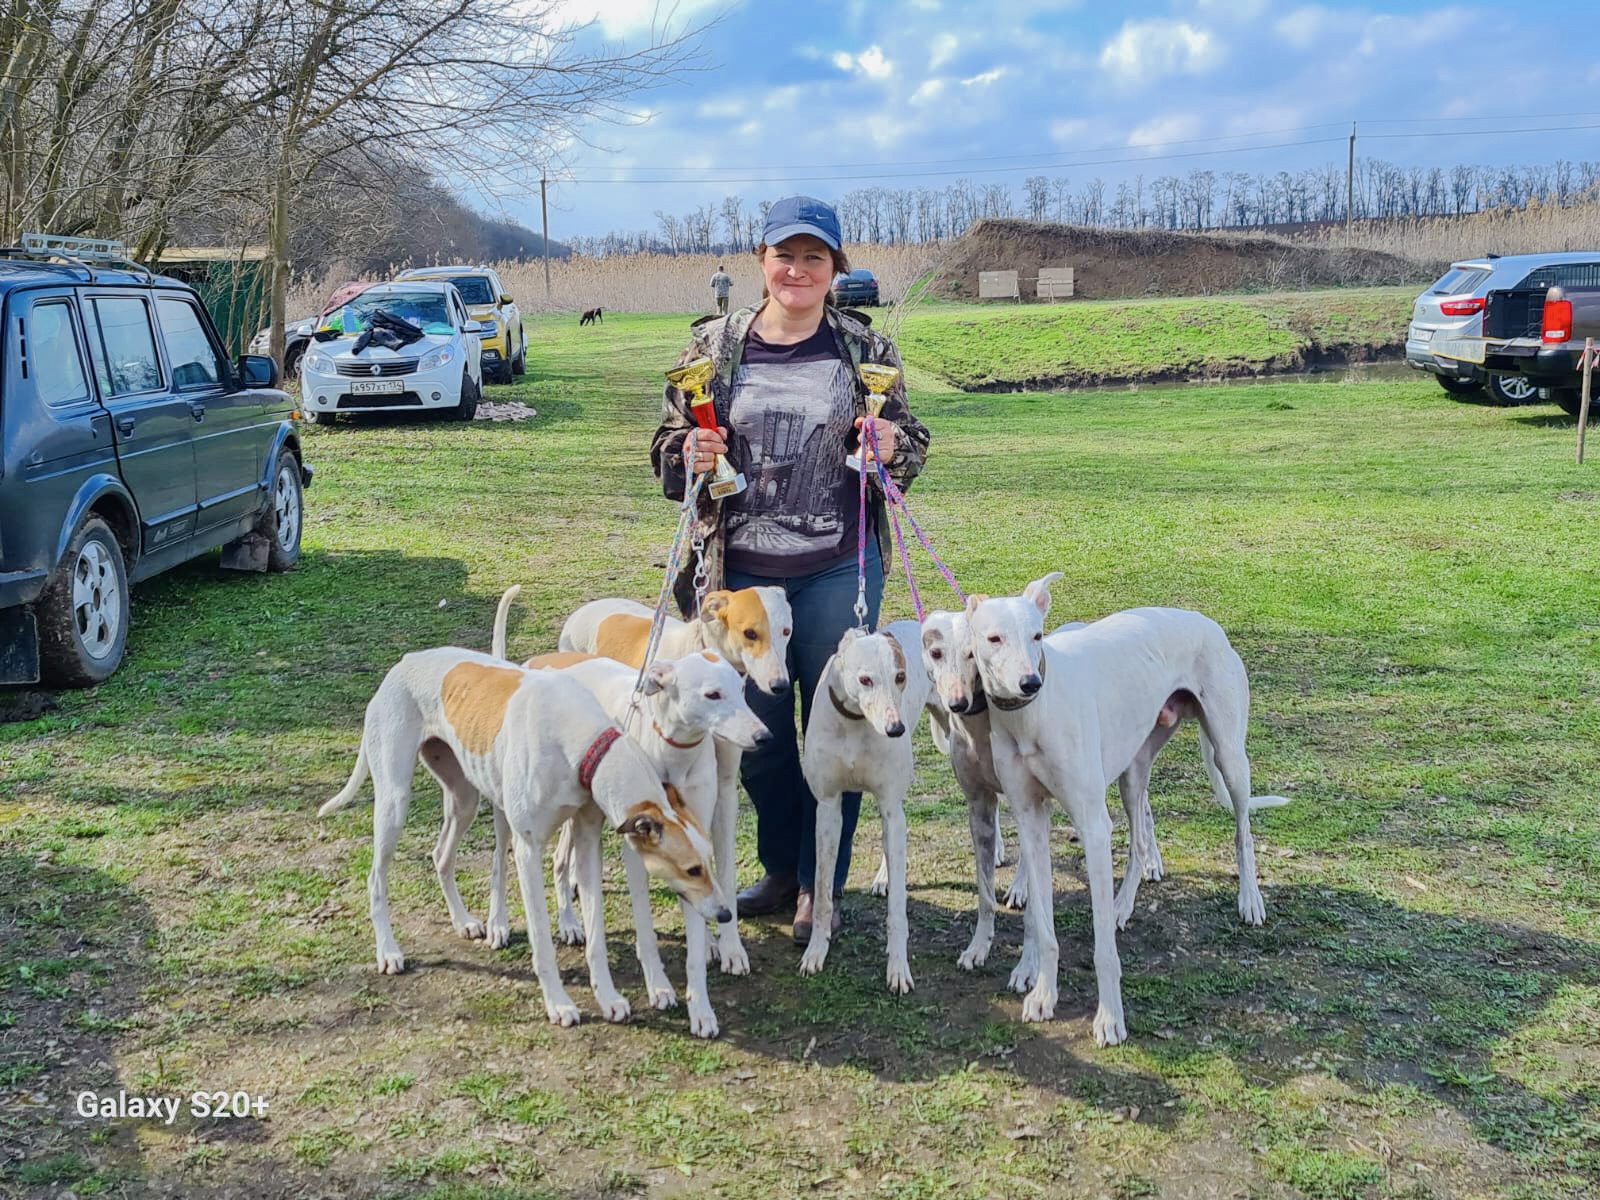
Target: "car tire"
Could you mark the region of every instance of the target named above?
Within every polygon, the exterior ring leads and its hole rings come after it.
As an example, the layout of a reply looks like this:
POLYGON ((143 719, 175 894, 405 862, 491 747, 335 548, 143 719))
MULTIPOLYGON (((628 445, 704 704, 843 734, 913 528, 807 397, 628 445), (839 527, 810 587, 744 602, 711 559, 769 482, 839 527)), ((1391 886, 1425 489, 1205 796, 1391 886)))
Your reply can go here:
POLYGON ((1511 406, 1524 404, 1537 399, 1537 387, 1523 376, 1493 374, 1488 377, 1485 388, 1491 400, 1498 404, 1511 406))
POLYGON ((469 372, 464 371, 461 389, 460 403, 450 412, 456 420, 469 421, 474 419, 481 395, 479 386, 471 377, 469 372))
MULTIPOLYGON (((1580 415, 1581 405, 1581 390, 1573 388, 1550 389, 1550 399, 1569 415, 1576 418, 1580 415)), ((1591 418, 1594 414, 1595 404, 1595 398, 1591 395, 1591 418)))
POLYGON ((34 606, 39 633, 41 682, 51 687, 81 687, 98 685, 112 675, 123 657, 131 615, 127 569, 121 545, 109 524, 100 517, 90 517, 74 533, 63 557, 34 606))
POLYGON ((1446 392, 1454 396, 1469 396, 1478 394, 1482 391, 1484 385, 1482 380, 1445 376, 1435 376, 1439 384, 1446 392))
POLYGON ((336 414, 332 412, 316 412, 312 414, 313 423, 318 426, 328 427, 334 425, 336 420, 336 414))
POLYGON ((305 351, 305 345, 301 344, 290 348, 286 350, 283 367, 283 379, 288 380, 297 379, 305 351))
POLYGON ((267 538, 269 545, 267 570, 280 573, 293 570, 298 562, 304 522, 303 493, 300 462, 291 450, 286 447, 279 451, 269 487, 268 501, 257 530, 267 538))
POLYGON ((526 333, 522 330, 520 338, 520 347, 511 364, 511 375, 516 376, 523 376, 526 372, 526 333))

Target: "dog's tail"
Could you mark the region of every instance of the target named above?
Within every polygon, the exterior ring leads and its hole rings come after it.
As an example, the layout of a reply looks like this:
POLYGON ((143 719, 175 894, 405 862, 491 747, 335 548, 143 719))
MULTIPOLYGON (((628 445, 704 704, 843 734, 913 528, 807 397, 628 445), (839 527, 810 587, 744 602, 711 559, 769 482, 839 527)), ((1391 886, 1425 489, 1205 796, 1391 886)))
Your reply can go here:
MULTIPOLYGON (((1220 807, 1231 813, 1234 809, 1230 792, 1216 763, 1214 748, 1210 738, 1202 727, 1199 737, 1202 757, 1213 786, 1213 797, 1220 807)), ((1253 812, 1263 809, 1279 807, 1292 803, 1290 798, 1274 795, 1250 796, 1248 803, 1249 812, 1253 812)))
POLYGON ((512 603, 521 591, 521 585, 512 585, 503 594, 498 604, 493 628, 492 651, 493 657, 506 659, 508 614, 512 603))
POLYGON ((318 817, 324 817, 347 806, 354 800, 362 784, 369 774, 366 735, 364 730, 356 762, 349 780, 341 791, 322 805, 317 812, 318 817))

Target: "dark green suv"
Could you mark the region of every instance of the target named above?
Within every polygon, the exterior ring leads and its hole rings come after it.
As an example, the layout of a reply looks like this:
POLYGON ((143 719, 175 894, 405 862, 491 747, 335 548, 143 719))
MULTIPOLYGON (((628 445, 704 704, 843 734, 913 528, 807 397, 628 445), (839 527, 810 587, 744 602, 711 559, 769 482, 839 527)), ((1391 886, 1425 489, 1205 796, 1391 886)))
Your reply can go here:
POLYGON ((287 571, 298 562, 305 487, 311 478, 274 361, 249 355, 230 363, 208 314, 193 289, 128 262, 116 242, 24 235, 23 246, 0 250, 0 347, 0 684, 93 685, 110 676, 122 658, 130 629, 129 585, 220 546, 223 567, 287 571))

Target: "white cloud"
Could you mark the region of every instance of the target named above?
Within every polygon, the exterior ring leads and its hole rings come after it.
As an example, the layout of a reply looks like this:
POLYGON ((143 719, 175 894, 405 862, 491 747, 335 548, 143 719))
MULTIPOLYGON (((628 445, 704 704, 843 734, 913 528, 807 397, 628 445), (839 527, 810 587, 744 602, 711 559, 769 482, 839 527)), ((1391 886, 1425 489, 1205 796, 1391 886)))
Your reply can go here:
POLYGON ((1128 21, 1102 49, 1099 63, 1123 85, 1140 85, 1173 73, 1201 74, 1217 66, 1226 56, 1225 46, 1212 32, 1181 21, 1157 19, 1145 21, 1128 21))
POLYGON ((705 101, 696 106, 695 113, 698 118, 711 120, 736 118, 743 115, 748 110, 748 101, 742 98, 729 96, 705 101))
POLYGON ((798 85, 787 85, 769 90, 762 102, 764 108, 771 111, 793 110, 812 90, 798 85))
POLYGON ((942 32, 935 37, 930 48, 930 56, 928 66, 928 71, 936 71, 953 57, 960 44, 958 39, 955 35, 948 32, 942 32))
POLYGON ((993 83, 1008 73, 1006 68, 998 67, 971 77, 961 80, 962 85, 967 87, 980 86, 986 86, 993 83))
POLYGON ((1054 141, 1061 144, 1071 143, 1090 130, 1091 124, 1089 120, 1081 118, 1065 118, 1052 121, 1049 127, 1049 134, 1054 141))
POLYGON ((894 63, 885 57, 880 47, 876 45, 872 45, 859 54, 853 56, 845 51, 836 52, 832 57, 833 64, 841 71, 856 71, 872 79, 884 79, 893 73, 894 63))
POLYGON ((853 65, 853 57, 847 52, 840 51, 835 53, 831 57, 832 62, 840 71, 850 71, 853 65))
POLYGON ((909 102, 914 105, 922 105, 936 100, 944 91, 945 81, 938 78, 933 78, 925 81, 910 95, 909 102))
POLYGON ((1128 144, 1139 147, 1155 147, 1192 138, 1201 130, 1200 120, 1192 114, 1174 114, 1168 116, 1158 117, 1135 128, 1128 136, 1128 144))
POLYGON ((677 0, 669 5, 656 0, 551 0, 547 7, 555 23, 580 25, 594 22, 602 34, 611 38, 628 39, 648 34, 665 23, 677 31, 709 15, 723 0, 677 0))

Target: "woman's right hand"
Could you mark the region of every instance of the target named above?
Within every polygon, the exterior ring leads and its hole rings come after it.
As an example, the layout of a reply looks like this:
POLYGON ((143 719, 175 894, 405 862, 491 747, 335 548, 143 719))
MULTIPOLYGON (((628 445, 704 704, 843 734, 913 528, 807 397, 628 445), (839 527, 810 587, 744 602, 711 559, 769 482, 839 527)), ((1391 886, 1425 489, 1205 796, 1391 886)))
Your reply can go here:
POLYGON ((715 465, 716 455, 726 453, 728 449, 726 439, 728 431, 726 427, 720 427, 715 431, 696 428, 685 440, 686 467, 692 476, 711 470, 715 465), (694 442, 694 462, 687 461, 687 453, 690 439, 694 442))

